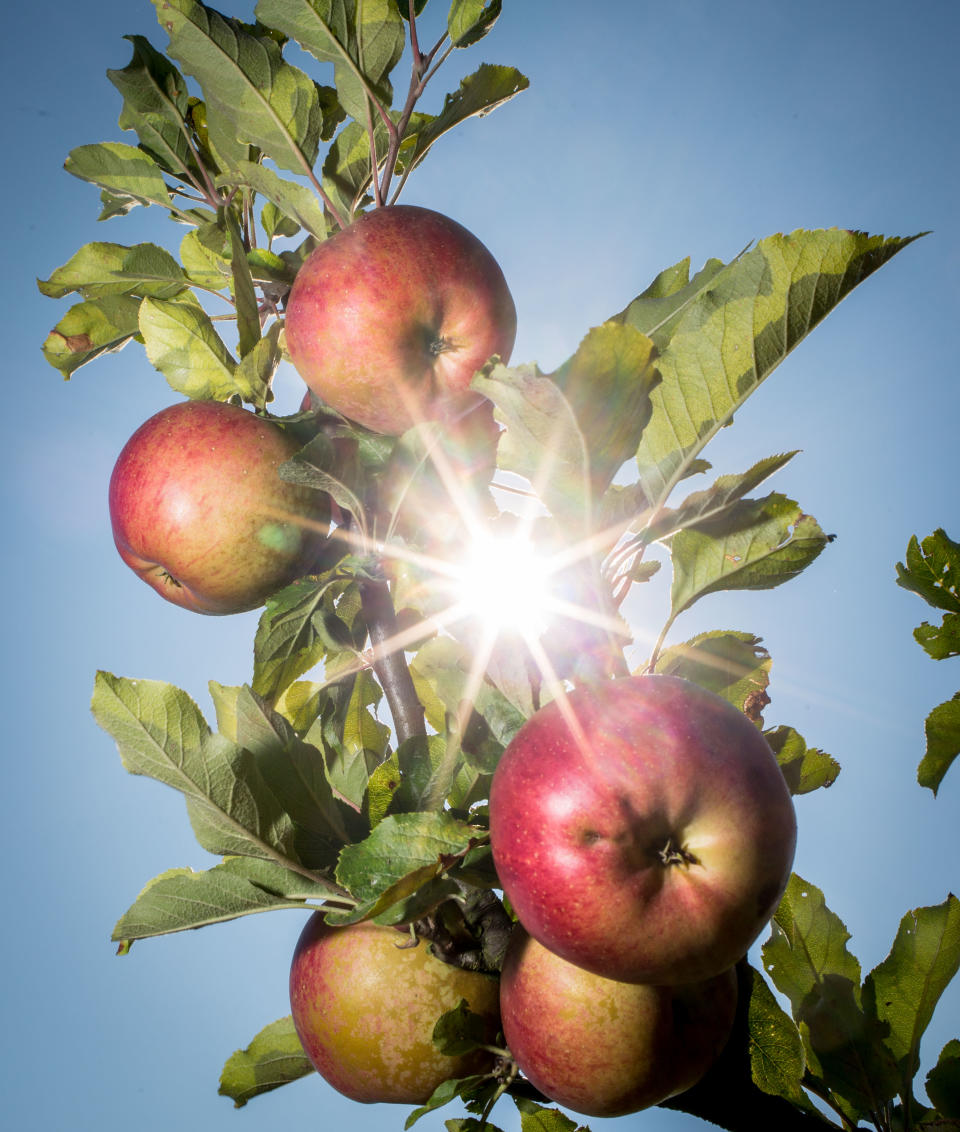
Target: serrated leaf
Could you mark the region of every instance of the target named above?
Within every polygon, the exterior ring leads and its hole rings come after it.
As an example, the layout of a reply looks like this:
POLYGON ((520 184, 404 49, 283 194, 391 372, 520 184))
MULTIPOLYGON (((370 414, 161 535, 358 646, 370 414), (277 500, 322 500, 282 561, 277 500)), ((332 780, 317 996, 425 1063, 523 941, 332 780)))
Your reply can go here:
POLYGON ((212 145, 222 154, 233 153, 237 142, 252 144, 268 155, 280 168, 299 173, 308 172, 318 157, 322 117, 315 83, 299 69, 284 61, 277 43, 268 35, 253 35, 239 23, 194 0, 153 0, 161 23, 170 35, 169 53, 200 83, 205 98, 207 126, 212 145))
POLYGON ((176 67, 142 35, 124 36, 133 46, 133 59, 124 69, 107 69, 107 76, 123 97, 124 103, 119 122, 121 129, 135 131, 144 150, 171 174, 191 176, 198 171, 196 157, 189 144, 189 129, 185 128, 189 110, 189 98, 186 82, 176 67))
POLYGON ((939 1113, 945 1117, 960 1120, 960 1040, 953 1039, 944 1046, 934 1067, 927 1075, 926 1080, 927 1094, 939 1113))
POLYGON ((182 263, 192 282, 198 286, 215 292, 222 291, 229 283, 232 277, 232 270, 230 262, 230 240, 222 225, 216 222, 210 222, 188 232, 180 243, 180 255, 182 263))
POLYGON ((558 1109, 547 1107, 527 1098, 515 1097, 515 1102, 521 1117, 521 1132, 590 1132, 585 1126, 578 1126, 575 1121, 558 1109))
MULTIPOLYGON (((726 265, 712 260, 688 286, 632 304, 618 317, 650 335, 659 351, 658 367, 664 380, 653 393, 653 416, 643 435, 637 457, 641 484, 653 505, 662 505, 691 462, 775 367, 853 288, 917 237, 889 238, 836 229, 770 236, 726 265)), ((680 280, 672 277, 666 289, 674 288, 680 280)))
POLYGON ((139 325, 148 359, 163 375, 174 390, 194 399, 226 400, 233 395, 242 393, 235 378, 236 362, 217 332, 210 318, 202 308, 193 304, 146 298, 140 306, 139 325))
POLYGON ((472 116, 483 116, 500 106, 529 86, 529 81, 516 67, 482 64, 475 72, 461 80, 458 90, 445 96, 443 108, 435 117, 425 120, 416 132, 413 152, 408 160, 407 173, 417 165, 436 141, 447 132, 472 116))
POLYGON ((760 639, 748 633, 718 630, 700 634, 686 642, 663 650, 658 658, 655 670, 660 673, 683 677, 721 696, 755 720, 769 699, 766 695, 772 661, 760 639))
MULTIPOLYGON (((372 182, 371 146, 368 130, 356 122, 350 121, 338 133, 331 144, 322 166, 322 181, 324 189, 334 201, 339 202, 345 212, 351 216, 363 202, 372 182)), ((388 144, 388 134, 382 122, 378 120, 373 123, 373 133, 378 162, 386 155, 388 144)))
POLYGON ((299 859, 310 867, 319 868, 332 864, 341 845, 350 839, 327 777, 327 770, 322 752, 299 737, 285 718, 273 710, 248 687, 240 689, 236 704, 237 742, 252 754, 263 780, 297 826, 295 837, 299 859))
POLYGON ((553 377, 572 408, 588 449, 594 494, 598 496, 605 491, 622 465, 635 455, 642 433, 651 413, 651 392, 661 380, 655 366, 655 352, 651 340, 631 326, 610 322, 590 330, 580 343, 574 355, 557 370, 553 377))
POLYGON ((303 1050, 291 1017, 287 1015, 263 1028, 245 1049, 235 1051, 225 1064, 221 1075, 218 1093, 231 1098, 236 1107, 241 1107, 254 1097, 289 1083, 314 1072, 314 1067, 303 1050))
MULTIPOLYGON (((465 1078, 449 1078, 438 1085, 425 1104, 413 1110, 407 1118, 403 1129, 408 1130, 423 1116, 455 1100, 466 1090, 485 1080, 483 1076, 475 1075, 465 1078)), ((493 1126, 488 1124, 488 1129, 493 1130, 493 1126)))
MULTIPOLYGON (((338 716, 338 732, 336 744, 329 744, 327 756, 328 774, 335 789, 359 809, 363 802, 369 775, 387 757, 390 727, 378 721, 370 709, 378 704, 383 693, 370 671, 364 670, 357 673, 353 681, 350 695, 342 714, 338 716)), ((330 742, 330 733, 328 728, 325 736, 330 742)))
POLYGON ((920 785, 931 789, 935 795, 944 776, 960 752, 960 691, 953 698, 935 707, 929 714, 925 722, 926 752, 918 767, 917 779, 920 785))
POLYGON ((432 1036, 433 1045, 443 1054, 454 1057, 466 1054, 489 1042, 491 1037, 489 1019, 470 1010, 467 1000, 462 999, 458 1005, 440 1016, 435 1024, 432 1036))
POLYGON ((172 869, 153 879, 142 891, 134 903, 116 924, 111 938, 116 941, 131 941, 215 924, 252 914, 280 909, 309 907, 305 901, 333 899, 342 903, 344 895, 339 888, 318 878, 313 881, 300 874, 268 861, 247 857, 233 857, 207 871, 198 872, 188 869, 172 869))
POLYGON ((156 204, 179 213, 183 211, 174 207, 160 167, 150 156, 136 147, 116 142, 105 142, 81 146, 71 151, 64 165, 65 170, 79 178, 93 183, 108 191, 115 202, 124 201, 145 206, 156 204))
POLYGON ((720 522, 739 501, 787 463, 797 452, 793 451, 760 460, 744 473, 720 476, 708 489, 691 494, 675 508, 658 511, 653 522, 643 528, 642 541, 648 543, 668 536, 680 530, 697 524, 720 522))
POLYGON ((364 0, 359 4, 354 0, 259 0, 255 9, 258 19, 295 40, 321 62, 332 63, 339 102, 351 117, 364 124, 367 120, 369 97, 373 97, 383 109, 389 110, 392 102, 392 90, 388 76, 401 57, 405 42, 405 30, 394 0, 364 0))
POLYGON ((933 626, 926 621, 914 630, 914 637, 918 644, 935 660, 942 660, 960 655, 960 613, 945 613, 940 626, 933 626))
POLYGON ((509 367, 496 363, 474 378, 471 387, 494 403, 496 419, 507 428, 498 445, 498 467, 529 479, 534 490, 555 516, 584 526, 589 522, 592 495, 589 452, 572 407, 557 384, 533 365, 509 367))
POLYGON ((726 590, 772 588, 792 579, 819 556, 829 539, 812 517, 804 514, 796 503, 782 495, 774 493, 760 500, 742 500, 724 513, 715 526, 706 524, 680 531, 669 540, 674 573, 671 593, 671 614, 675 617, 708 593, 726 590))
POLYGON ((363 842, 343 847, 335 877, 355 898, 366 916, 377 915, 444 873, 479 837, 477 829, 443 811, 387 815, 363 842))
POLYGON ((887 1028, 885 1043, 898 1061, 905 1093, 919 1069, 920 1042, 940 997, 960 968, 960 902, 951 894, 945 902, 937 906, 917 908, 903 916, 889 955, 868 974, 864 982, 864 1003, 887 1028))
POLYGON ((292 822, 260 778, 250 755, 221 736, 213 735, 195 703, 180 689, 157 681, 129 680, 98 672, 91 709, 98 724, 115 739, 124 766, 130 773, 149 776, 185 794, 193 830, 202 847, 218 855, 246 855, 278 860, 295 860, 292 822))
POLYGON ((790 1000, 796 1019, 804 1003, 828 974, 836 975, 860 989, 860 964, 846 947, 850 934, 840 919, 827 908, 821 891, 793 873, 790 878, 784 896, 771 924, 771 936, 762 948, 764 968, 777 989, 790 1000))
MULTIPOLYGON (((314 191, 306 186, 283 178, 264 165, 248 161, 242 161, 234 168, 216 178, 218 187, 248 186, 271 202, 287 217, 321 241, 327 237, 327 224, 321 202, 314 191)), ((288 231, 283 234, 294 234, 288 231)))
POLYGON ((455 48, 466 48, 476 43, 488 33, 501 13, 502 0, 453 0, 448 16, 447 25, 451 43, 455 48))
POLYGON ((752 1080, 763 1092, 783 1097, 801 1107, 808 1107, 809 1103, 801 1086, 805 1065, 803 1044, 799 1031, 790 1017, 781 1009, 769 987, 759 972, 754 971, 748 1010, 749 1052, 752 1080))
POLYGON ((72 292, 79 292, 84 298, 91 299, 109 295, 123 295, 152 296, 163 299, 170 299, 186 290, 189 282, 176 260, 165 250, 153 244, 145 243, 129 247, 114 243, 94 242, 82 246, 68 262, 54 271, 48 280, 37 282, 42 294, 58 299, 72 292))
POLYGON ((840 766, 831 756, 816 748, 809 748, 793 727, 781 726, 763 732, 776 757, 792 794, 804 794, 818 788, 831 786, 840 773, 840 766))
POLYGON ((67 311, 47 337, 42 348, 45 359, 68 379, 78 368, 104 354, 118 351, 132 339, 140 337, 139 326, 140 299, 122 295, 113 295, 76 304, 67 311))
POLYGON ((949 538, 943 529, 938 529, 920 543, 916 536, 911 536, 906 553, 906 563, 897 563, 897 584, 917 594, 933 607, 955 613, 960 611, 960 545, 949 538))

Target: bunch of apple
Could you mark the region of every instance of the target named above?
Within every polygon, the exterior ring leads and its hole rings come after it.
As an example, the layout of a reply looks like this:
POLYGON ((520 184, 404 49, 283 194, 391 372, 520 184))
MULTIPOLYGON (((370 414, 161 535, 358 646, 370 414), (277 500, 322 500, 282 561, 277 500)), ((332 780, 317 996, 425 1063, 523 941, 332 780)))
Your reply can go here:
MULTIPOLYGON (((395 205, 368 213, 317 247, 306 260, 287 299, 285 317, 286 346, 294 366, 323 404, 355 425, 393 437, 428 419, 476 435, 492 452, 496 430, 489 412, 477 421, 481 398, 467 388, 474 374, 494 354, 507 361, 516 333, 516 310, 501 269, 487 248, 460 224, 431 210, 395 205)), ((282 480, 277 471, 302 445, 280 422, 227 403, 190 400, 161 410, 134 433, 119 456, 111 480, 109 498, 114 539, 123 560, 168 601, 203 614, 229 614, 251 609, 313 567, 329 530, 330 500, 324 493, 282 480)))

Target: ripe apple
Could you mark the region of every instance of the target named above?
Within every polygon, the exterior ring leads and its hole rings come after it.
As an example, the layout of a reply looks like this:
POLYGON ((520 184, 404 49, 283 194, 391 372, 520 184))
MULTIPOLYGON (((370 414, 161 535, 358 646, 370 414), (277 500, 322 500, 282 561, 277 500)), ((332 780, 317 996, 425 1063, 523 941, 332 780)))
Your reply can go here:
POLYGON ((492 1063, 492 1054, 482 1050, 456 1056, 442 1055, 431 1040, 437 1018, 465 999, 471 1011, 489 1020, 491 1042, 499 1028, 498 977, 455 967, 433 956, 423 939, 412 945, 409 933, 367 922, 345 927, 330 927, 319 913, 313 913, 299 938, 291 964, 290 995, 293 1021, 306 1054, 323 1078, 341 1093, 360 1102, 424 1103, 445 1079, 485 1072, 492 1063))
POLYGON ((493 859, 504 891, 524 926, 540 943, 571 962, 614 980, 663 984, 703 981, 733 966, 743 956, 775 911, 789 876, 795 848, 796 826, 792 799, 772 751, 756 726, 724 699, 685 680, 665 675, 644 675, 586 684, 541 709, 524 724, 503 754, 490 786, 490 830, 493 859))
POLYGON ((508 360, 516 334, 516 309, 501 269, 488 249, 464 227, 439 213, 419 207, 400 205, 374 209, 318 246, 303 263, 290 293, 285 314, 286 347, 295 368, 310 388, 334 410, 376 432, 397 436, 419 421, 455 417, 481 399, 467 388, 474 375, 493 354, 508 360))
POLYGON ((501 974, 501 1012, 504 1037, 514 1060, 531 1083, 553 1101, 584 1115, 608 1117, 624 1115, 657 1104, 693 1086, 714 1062, 731 1033, 737 998, 736 974, 731 969, 704 982, 668 987, 615 981, 593 974, 551 953, 518 926, 508 946, 501 974))
POLYGON ((205 614, 228 614, 256 608, 271 594, 310 569, 326 534, 330 504, 326 494, 280 480, 277 469, 301 447, 295 439, 274 423, 232 404, 209 401, 184 401, 159 411, 136 430, 121 452, 110 479, 109 506, 115 543, 122 559, 165 599, 185 608, 205 614))

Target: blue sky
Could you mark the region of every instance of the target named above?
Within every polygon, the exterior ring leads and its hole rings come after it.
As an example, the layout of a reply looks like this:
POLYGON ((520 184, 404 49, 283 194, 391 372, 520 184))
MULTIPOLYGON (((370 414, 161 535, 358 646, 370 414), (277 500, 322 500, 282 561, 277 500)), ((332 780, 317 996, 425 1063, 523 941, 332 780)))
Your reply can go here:
MULTIPOLYGON (((758 0, 578 3, 508 0, 494 32, 439 80, 434 100, 482 60, 514 64, 531 77, 530 91, 445 140, 410 183, 404 199, 446 211, 477 233, 498 257, 517 300, 520 326, 514 360, 556 366, 589 328, 623 306, 661 270, 683 257, 729 259, 753 239, 799 227, 840 226, 898 235, 933 230, 855 291, 771 378, 708 452, 718 472, 742 471, 763 455, 802 448, 774 483, 839 537, 800 580, 772 593, 714 596, 680 619, 674 641, 708 628, 746 629, 763 638, 775 661, 767 723, 790 723, 844 766, 835 786, 799 800, 798 868, 846 922, 865 971, 883 958, 906 909, 941 902, 958 884, 956 841, 960 767, 948 774, 937 800, 914 783, 926 713, 960 687, 958 662, 932 662, 910 638, 928 608, 893 583, 909 537, 941 526, 960 539, 956 486, 958 223, 957 71, 960 11, 953 2, 772 4, 758 0)), ((135 426, 175 397, 135 346, 80 371, 65 385, 38 350, 64 306, 39 296, 35 284, 90 239, 174 241, 179 233, 153 210, 98 226, 98 193, 61 170, 69 148, 120 137, 119 97, 103 73, 130 61, 126 33, 166 43, 147 0, 80 5, 37 0, 6 15, 3 51, 6 356, 3 473, 5 616, 7 930, 3 933, 5 1117, 21 1131, 196 1128, 234 1130, 314 1120, 372 1130, 401 1128, 405 1110, 355 1108, 313 1077, 235 1111, 215 1090, 223 1059, 286 1009, 287 962, 302 922, 298 913, 262 917, 137 945, 127 959, 114 958, 109 930, 148 879, 171 866, 211 863, 193 841, 180 797, 153 783, 129 777, 87 711, 95 669, 172 681, 207 705, 206 683, 247 680, 256 614, 203 620, 163 603, 121 564, 110 539, 105 486, 118 451, 135 426)), ((960 987, 943 999, 923 1049, 925 1066, 960 1028, 960 987)), ((694 1119, 653 1109, 618 1123, 650 1132, 704 1128, 694 1119)), ((630 607, 638 625, 659 626, 667 593, 655 584, 630 607)), ((300 394, 292 377, 280 386, 292 409, 300 394)), ((506 1105, 498 1121, 515 1127, 506 1105)))

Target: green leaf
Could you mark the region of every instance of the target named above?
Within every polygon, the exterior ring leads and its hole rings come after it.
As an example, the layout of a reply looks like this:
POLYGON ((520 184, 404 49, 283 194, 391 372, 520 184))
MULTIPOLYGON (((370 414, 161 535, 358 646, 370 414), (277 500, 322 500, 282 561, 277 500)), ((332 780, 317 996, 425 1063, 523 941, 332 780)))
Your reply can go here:
POLYGON ((552 375, 572 408, 589 453, 593 491, 598 496, 604 492, 623 463, 635 455, 640 438, 651 414, 651 391, 660 382, 652 341, 633 327, 610 322, 590 330, 580 344, 575 354, 552 375))
POLYGON ((858 960, 845 948, 850 935, 841 920, 827 908, 821 891, 793 873, 771 926, 771 936, 763 946, 762 953, 765 970, 778 990, 790 1000, 795 1019, 827 975, 835 975, 859 989, 860 981, 860 966, 858 960))
POLYGON ((287 1016, 270 1024, 260 1031, 245 1049, 235 1051, 225 1064, 221 1075, 218 1093, 232 1099, 236 1107, 241 1107, 254 1097, 289 1083, 314 1072, 314 1067, 304 1052, 291 1017, 287 1016))
POLYGON ((496 363, 474 378, 471 387, 494 403, 496 419, 507 428, 498 445, 498 467, 527 478, 536 493, 556 517, 563 518, 586 527, 591 513, 591 484, 589 452, 572 407, 557 384, 533 365, 509 367, 496 363))
MULTIPOLYGON (((485 1080, 484 1076, 475 1075, 465 1078, 449 1078, 439 1084, 425 1104, 413 1110, 407 1118, 404 1125, 405 1130, 409 1129, 423 1116, 455 1100, 465 1091, 477 1085, 485 1080)), ((496 1132, 493 1125, 487 1124, 488 1132, 496 1132)))
POLYGON ((48 335, 42 347, 45 359, 68 379, 78 368, 104 354, 118 351, 132 339, 140 337, 138 316, 141 300, 127 296, 115 295, 76 304, 71 307, 48 335))
POLYGON ((135 131, 144 150, 170 173, 191 177, 199 174, 196 157, 189 144, 190 131, 186 124, 190 107, 186 82, 176 67, 142 35, 124 36, 133 46, 133 58, 125 69, 107 69, 107 76, 123 97, 125 103, 118 122, 122 129, 135 131))
POLYGON ((238 352, 241 358, 245 357, 261 339, 261 326, 257 296, 237 218, 233 210, 226 210, 226 222, 231 244, 232 289, 235 301, 238 336, 238 352))
MULTIPOLYGON (((295 224, 309 232, 319 240, 324 240, 327 235, 327 224, 321 202, 314 191, 306 186, 280 177, 271 169, 261 164, 242 160, 232 169, 217 178, 217 187, 247 186, 273 203, 283 215, 293 220, 295 224)), ((284 234, 294 234, 288 230, 284 234)))
POLYGON ((904 1094, 909 1095, 910 1084, 920 1067, 920 1042, 940 997, 960 968, 960 902, 952 895, 941 905, 916 909, 904 915, 889 955, 868 974, 864 982, 864 1002, 887 1027, 885 1041, 900 1067, 904 1094))
POLYGON ((67 263, 55 270, 47 281, 37 281, 42 294, 58 299, 72 292, 79 292, 84 298, 91 299, 111 295, 135 295, 171 299, 188 289, 189 281, 178 263, 167 251, 153 244, 145 243, 129 247, 114 243, 94 242, 85 245, 76 252, 67 263))
POLYGON ((805 1065, 803 1042, 796 1026, 789 1016, 781 1009, 769 987, 759 972, 754 971, 748 1010, 749 1052, 752 1080, 763 1092, 783 1097, 800 1107, 808 1108, 809 1102, 801 1086, 805 1065))
POLYGON ((447 25, 451 43, 455 48, 465 48, 476 43, 488 33, 499 16, 502 8, 502 0, 453 0, 449 11, 447 25))
POLYGON ((454 1057, 466 1054, 489 1042, 490 1036, 490 1023, 488 1019, 471 1011, 466 1000, 462 999, 458 1005, 440 1016, 435 1024, 432 1036, 433 1043, 439 1051, 445 1055, 454 1057))
POLYGON ((784 466, 797 452, 794 451, 760 460, 744 473, 720 476, 708 489, 691 494, 675 509, 660 509, 652 523, 644 527, 641 538, 645 544, 668 536, 682 529, 702 523, 722 522, 733 510, 734 506, 775 472, 784 466))
POLYGON ((126 942, 210 925, 256 913, 289 908, 309 908, 305 901, 333 899, 342 902, 344 898, 340 888, 319 878, 314 881, 272 862, 248 857, 233 857, 207 871, 198 872, 188 869, 171 869, 150 881, 113 929, 112 940, 126 942))
POLYGON ((251 755, 222 737, 212 734, 195 703, 182 690, 157 681, 129 680, 100 671, 96 678, 92 709, 96 722, 115 739, 124 766, 130 773, 149 776, 185 794, 193 830, 202 847, 218 855, 245 855, 285 861, 294 859, 292 822, 259 777, 251 755))
POLYGON ((898 585, 921 596, 931 606, 954 613, 960 612, 960 545, 949 538, 943 529, 938 529, 920 543, 916 536, 911 537, 906 553, 906 564, 898 563, 896 567, 898 585))
POLYGON ((148 359, 164 376, 174 390, 192 398, 223 400, 242 392, 235 378, 236 362, 217 332, 210 318, 202 308, 193 304, 146 298, 140 307, 139 324, 148 359))
MULTIPOLYGON (((331 730, 328 725, 322 729, 328 745, 327 762, 330 781, 336 790, 359 809, 362 804, 370 773, 387 758, 390 727, 378 721, 369 709, 378 705, 383 693, 368 669, 357 673, 352 683, 351 693, 342 714, 338 714, 336 742, 332 742, 331 730)), ((317 727, 308 732, 308 740, 321 728, 317 727)))
POLYGON ((405 31, 395 0, 287 0, 259 0, 255 9, 258 19, 295 40, 321 62, 332 63, 339 102, 350 116, 361 123, 367 123, 368 97, 372 96, 386 111, 392 104, 392 90, 388 76, 401 57, 405 42, 405 31))
POLYGON ((548 1108, 530 1099, 515 1096, 514 1100, 521 1116, 521 1132, 590 1132, 585 1126, 578 1126, 575 1121, 558 1109, 548 1108))
POLYGON ((215 221, 201 225, 187 233, 180 245, 180 258, 192 282, 198 286, 216 292, 222 291, 232 280, 232 269, 230 261, 230 239, 223 226, 215 221))
POLYGON ((817 788, 831 786, 840 773, 840 766, 831 756, 816 748, 809 748, 793 727, 781 726, 764 731, 764 735, 774 752, 792 794, 796 795, 808 793, 817 788))
MULTIPOLYGON (((357 208, 361 206, 372 183, 371 147, 367 129, 352 120, 343 127, 332 142, 322 166, 324 191, 352 217, 357 208)), ((386 155, 388 144, 388 134, 382 122, 377 120, 373 129, 378 162, 386 155)))
POLYGON ((237 742, 253 755, 262 779, 297 826, 296 839, 298 858, 310 867, 321 868, 332 865, 342 844, 350 839, 328 779, 323 752, 300 738, 287 720, 271 708, 250 689, 240 689, 236 705, 237 742))
POLYGON ((932 709, 925 722, 926 752, 918 767, 917 779, 920 785, 931 789, 935 795, 944 776, 960 752, 960 691, 953 698, 932 709))
POLYGON ((926 1088, 928 1096, 942 1116, 960 1121, 960 1040, 954 1039, 946 1044, 941 1052, 936 1065, 926 1076, 926 1088))
POLYGON ((960 655, 960 613, 945 613, 940 626, 933 626, 926 622, 914 630, 914 638, 934 660, 942 660, 960 655))
POLYGON ((79 178, 93 183, 110 192, 112 201, 146 205, 157 204, 178 213, 182 211, 174 206, 160 167, 150 156, 136 147, 116 142, 105 142, 81 146, 71 151, 64 165, 65 170, 79 178))
POLYGON ((772 662, 760 639, 748 633, 728 631, 710 631, 696 636, 688 641, 664 650, 660 653, 656 666, 657 673, 679 676, 720 695, 755 721, 770 698, 766 694, 772 662))
POLYGON ((281 324, 274 321, 266 333, 243 358, 234 372, 234 380, 244 400, 263 410, 272 397, 271 385, 282 358, 282 350, 280 346, 281 324))
POLYGON ((200 83, 206 103, 207 125, 212 145, 223 154, 230 153, 238 142, 255 145, 283 169, 303 174, 312 167, 318 156, 322 118, 316 86, 306 74, 283 60, 278 45, 271 37, 251 34, 239 23, 194 0, 153 0, 159 19, 170 35, 170 54, 200 83))
MULTIPOLYGON (((358 911, 366 917, 378 915, 445 872, 474 844, 478 837, 477 829, 443 811, 387 815, 363 842, 343 847, 335 877, 359 902, 358 911)), ((336 915, 335 922, 347 922, 347 918, 336 915)))
POLYGON ((775 367, 854 287, 917 237, 889 238, 836 229, 770 236, 725 266, 714 260, 685 288, 682 270, 673 269, 652 294, 645 293, 617 317, 649 335, 659 350, 658 367, 664 380, 653 393, 653 416, 643 435, 637 456, 641 485, 654 506, 662 504, 704 447, 775 367))
POLYGON ((332 611, 323 596, 332 583, 329 579, 324 583, 301 581, 268 598, 265 609, 260 619, 255 640, 253 689, 261 696, 274 698, 323 659, 331 639, 325 614, 332 615, 332 611))
POLYGON ((433 118, 425 119, 420 129, 416 131, 412 154, 408 160, 407 173, 421 162, 427 152, 440 137, 472 116, 483 116, 500 106, 529 86, 529 80, 516 68, 498 65, 482 64, 475 72, 461 80, 458 91, 446 94, 442 111, 433 118))
POLYGON ((812 517, 804 514, 796 503, 782 495, 774 493, 759 500, 742 500, 727 511, 715 525, 705 524, 679 531, 670 541, 674 575, 671 593, 671 614, 675 617, 708 593, 727 590, 772 588, 792 579, 819 556, 829 539, 812 517))

